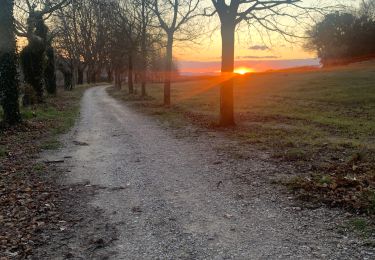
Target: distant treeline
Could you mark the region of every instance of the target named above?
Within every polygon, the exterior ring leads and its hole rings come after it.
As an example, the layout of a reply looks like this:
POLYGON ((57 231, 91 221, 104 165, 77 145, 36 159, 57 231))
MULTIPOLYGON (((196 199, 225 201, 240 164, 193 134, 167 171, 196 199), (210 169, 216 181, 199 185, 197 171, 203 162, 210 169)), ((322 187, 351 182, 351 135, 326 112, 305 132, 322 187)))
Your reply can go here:
POLYGON ((360 9, 353 12, 337 12, 326 15, 323 20, 314 25, 307 33, 309 39, 305 47, 309 50, 316 51, 318 56, 320 59, 323 66, 330 66, 346 64, 364 60, 375 59, 375 1, 370 1, 362 3, 360 9))

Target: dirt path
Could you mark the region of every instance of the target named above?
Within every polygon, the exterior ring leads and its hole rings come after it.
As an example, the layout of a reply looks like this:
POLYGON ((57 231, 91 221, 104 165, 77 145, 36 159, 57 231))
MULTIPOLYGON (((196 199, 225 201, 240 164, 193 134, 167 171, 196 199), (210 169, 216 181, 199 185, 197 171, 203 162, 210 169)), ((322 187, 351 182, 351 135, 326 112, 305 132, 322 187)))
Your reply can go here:
MULTIPOLYGON (((83 98, 81 117, 66 147, 60 151, 46 156, 50 159, 66 158, 63 166, 71 169, 64 179, 70 184, 87 183, 96 189, 96 195, 90 199, 90 205, 102 210, 102 215, 110 225, 115 226, 118 232, 118 239, 109 245, 109 259, 295 259, 370 259, 375 256, 369 250, 363 249, 355 238, 336 231, 336 224, 344 220, 342 211, 322 209, 306 210, 293 206, 293 202, 284 195, 264 177, 269 173, 277 173, 278 169, 264 159, 262 154, 254 154, 249 159, 240 161, 228 160, 225 153, 217 150, 217 146, 223 145, 225 141, 215 134, 198 135, 187 138, 177 138, 151 119, 134 112, 108 95, 103 87, 88 89, 83 98), (246 184, 234 176, 247 175, 246 184)), ((79 246, 71 244, 70 247, 80 251, 79 246)), ((88 225, 97 225, 94 218, 88 225)), ((86 232, 79 229, 70 232, 86 232)))

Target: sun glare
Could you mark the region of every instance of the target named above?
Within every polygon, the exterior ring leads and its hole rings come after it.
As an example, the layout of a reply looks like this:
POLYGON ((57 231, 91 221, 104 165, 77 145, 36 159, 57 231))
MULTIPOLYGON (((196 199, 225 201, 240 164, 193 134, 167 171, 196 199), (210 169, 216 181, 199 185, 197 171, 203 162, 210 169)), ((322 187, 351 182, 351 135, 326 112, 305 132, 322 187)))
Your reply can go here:
POLYGON ((236 68, 234 71, 234 73, 242 75, 244 75, 248 73, 253 73, 254 71, 253 69, 245 67, 238 67, 240 68, 236 68))

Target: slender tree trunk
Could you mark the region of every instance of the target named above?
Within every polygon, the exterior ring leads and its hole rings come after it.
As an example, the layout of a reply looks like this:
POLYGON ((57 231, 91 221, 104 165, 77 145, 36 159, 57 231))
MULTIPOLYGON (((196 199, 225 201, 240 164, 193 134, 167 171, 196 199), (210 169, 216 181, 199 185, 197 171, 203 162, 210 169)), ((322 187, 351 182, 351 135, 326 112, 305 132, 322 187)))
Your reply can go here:
POLYGON ((121 89, 121 77, 120 70, 117 68, 116 67, 114 74, 115 72, 115 88, 120 89, 121 89))
POLYGON ((76 86, 78 79, 78 69, 79 65, 77 60, 73 61, 72 70, 72 81, 71 85, 72 89, 76 86))
POLYGON ((118 88, 121 89, 122 89, 122 70, 120 69, 118 69, 118 88))
POLYGON ((86 79, 88 84, 92 83, 91 82, 91 67, 92 66, 88 65, 88 68, 86 72, 86 79))
POLYGON ((133 74, 133 60, 132 53, 130 53, 128 57, 128 84, 129 94, 133 94, 134 93, 134 89, 133 74))
POLYGON ((91 73, 91 83, 95 83, 93 84, 97 83, 97 72, 95 70, 95 68, 94 68, 91 73))
POLYGON ((108 68, 107 71, 107 81, 110 83, 112 83, 113 79, 113 75, 112 68, 108 68))
POLYGON ((19 97, 17 65, 16 44, 15 37, 14 18, 13 14, 14 2, 13 0, 0 0, 0 76, 0 97, 1 103, 4 113, 4 122, 11 125, 18 123, 21 119, 18 99, 19 97))
POLYGON ((233 86, 233 76, 232 76, 234 68, 234 54, 235 32, 235 25, 234 21, 228 22, 222 22, 221 30, 222 44, 222 60, 221 71, 223 76, 230 78, 221 84, 220 91, 220 125, 225 126, 235 125, 234 118, 234 109, 233 86))
POLYGON ((146 90, 146 86, 147 66, 147 49, 146 44, 147 39, 146 24, 146 19, 145 15, 146 9, 146 0, 142 0, 142 30, 141 49, 142 53, 141 57, 142 61, 141 80, 141 96, 144 97, 147 95, 146 90))
POLYGON ((147 96, 146 87, 146 77, 147 73, 146 68, 147 64, 146 66, 146 58, 144 57, 142 57, 142 70, 141 74, 142 72, 141 79, 141 96, 143 97, 147 96))
POLYGON ((50 43, 49 43, 46 49, 46 65, 44 69, 44 79, 47 92, 52 95, 56 95, 57 88, 56 84, 56 80, 55 61, 55 53, 53 48, 50 43))
POLYGON ((166 64, 165 69, 164 88, 164 105, 166 106, 170 106, 171 102, 171 77, 173 50, 173 34, 168 34, 168 37, 166 51, 166 64))
POLYGON ((77 83, 78 85, 82 85, 83 83, 84 73, 84 69, 79 65, 78 64, 78 69, 77 73, 78 73, 77 79, 77 83))
POLYGON ((73 80, 72 72, 71 68, 67 68, 66 70, 62 71, 63 72, 64 82, 64 87, 66 91, 68 91, 72 90, 72 78, 73 80))

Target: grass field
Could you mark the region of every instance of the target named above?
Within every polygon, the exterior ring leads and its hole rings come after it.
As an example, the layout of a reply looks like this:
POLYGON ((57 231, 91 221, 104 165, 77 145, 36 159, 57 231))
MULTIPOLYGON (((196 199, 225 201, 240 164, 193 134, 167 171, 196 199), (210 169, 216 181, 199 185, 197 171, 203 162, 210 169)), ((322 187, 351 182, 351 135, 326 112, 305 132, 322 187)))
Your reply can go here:
MULTIPOLYGON (((22 123, 16 126, 9 128, 0 128, 0 163, 5 163, 2 159, 10 161, 9 154, 30 154, 40 149, 56 149, 61 145, 57 139, 58 135, 67 131, 72 127, 79 112, 80 100, 84 91, 89 86, 78 86, 72 91, 66 91, 59 89, 58 94, 54 96, 47 97, 45 103, 33 105, 28 107, 21 107, 22 123)), ((2 118, 2 112, 0 109, 0 122, 2 118)))
MULTIPOLYGON (((375 214, 375 63, 365 63, 327 70, 303 71, 292 71, 252 74, 237 77, 234 82, 235 108, 237 127, 227 131, 229 137, 241 140, 244 145, 251 145, 271 152, 275 160, 292 162, 302 174, 287 182, 289 187, 305 198, 321 200, 333 206, 342 206, 362 212, 375 214)), ((189 81, 174 83, 172 87, 172 100, 173 106, 169 109, 162 106, 162 84, 148 85, 148 92, 152 99, 143 101, 128 96, 125 91, 112 93, 126 100, 133 100, 132 104, 174 126, 181 126, 189 120, 202 126, 211 126, 218 121, 219 107, 219 88, 220 78, 210 78, 197 81, 189 81)))

